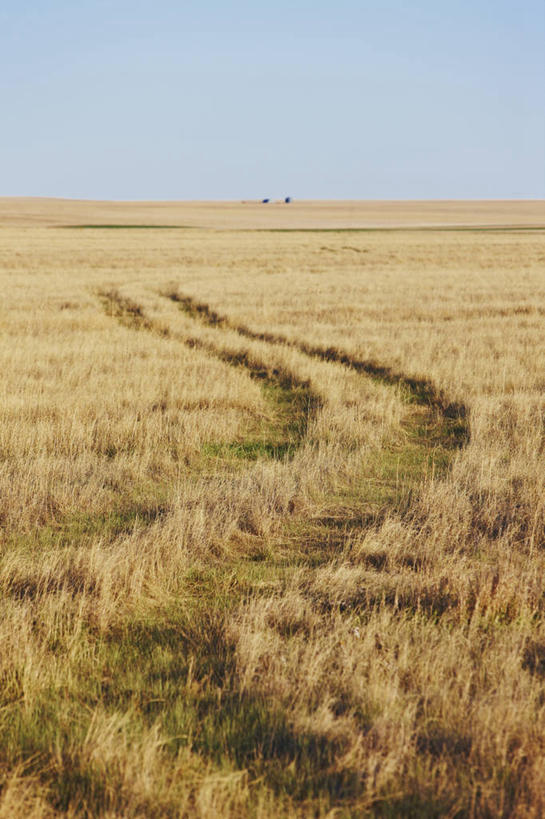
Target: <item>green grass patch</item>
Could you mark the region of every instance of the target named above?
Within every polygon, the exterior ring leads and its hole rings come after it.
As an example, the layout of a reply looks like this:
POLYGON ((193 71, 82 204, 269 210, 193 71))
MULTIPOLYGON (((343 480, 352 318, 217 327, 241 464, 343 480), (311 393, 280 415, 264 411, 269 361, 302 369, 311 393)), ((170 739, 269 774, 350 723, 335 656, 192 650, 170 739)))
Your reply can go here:
MULTIPOLYGON (((226 628, 226 613, 240 602, 228 572, 218 570, 213 586, 211 575, 206 578, 208 593, 203 594, 203 578, 187 577, 180 587, 181 603, 147 618, 125 623, 102 637, 82 632, 79 662, 73 660, 65 689, 45 685, 30 709, 21 708, 13 690, 11 705, 3 697, 0 730, 1 759, 11 765, 24 763, 28 773, 38 776, 49 789, 49 799, 58 810, 77 809, 85 815, 101 815, 111 809, 122 810, 123 798, 121 791, 123 750, 120 751, 120 765, 106 771, 98 758, 90 759, 84 748, 95 714, 120 718, 126 742, 135 742, 157 723, 164 743, 164 772, 174 763, 181 748, 187 748, 219 773, 247 769, 253 793, 264 787, 296 801, 317 800, 330 805, 357 793, 361 783, 354 772, 334 771, 334 762, 345 751, 343 743, 306 731, 297 731, 291 726, 283 709, 265 698, 241 692, 236 672, 235 646, 226 628)), ((69 646, 60 644, 54 650, 61 661, 69 646)))
POLYGON ((264 783, 275 792, 289 796, 297 800, 324 799, 330 804, 357 792, 359 779, 351 772, 333 773, 334 762, 345 750, 341 742, 307 732, 298 732, 289 723, 283 709, 263 697, 241 693, 236 672, 235 648, 225 629, 225 611, 232 608, 234 595, 229 590, 222 606, 222 586, 217 597, 192 604, 186 599, 178 611, 172 610, 163 621, 128 624, 124 632, 112 636, 102 649, 105 676, 109 681, 107 692, 102 691, 102 698, 113 707, 129 708, 148 726, 160 721, 163 735, 169 738, 167 749, 175 757, 181 747, 188 747, 221 770, 248 770, 251 780, 264 783))
POLYGON ((206 457, 217 458, 224 461, 237 460, 251 461, 264 460, 281 460, 292 457, 298 447, 297 443, 285 442, 278 444, 268 441, 243 441, 239 442, 205 444, 201 450, 202 455, 206 457))
POLYGON ((21 551, 45 551, 75 545, 82 546, 98 538, 110 541, 122 534, 129 533, 139 526, 147 526, 168 512, 171 487, 165 483, 151 483, 134 488, 123 496, 116 497, 106 510, 97 512, 77 511, 61 515, 57 519, 28 531, 17 531, 5 533, 2 539, 6 549, 21 551))
POLYGON ((495 232, 499 233, 520 232, 545 232, 545 226, 488 225, 476 226, 466 226, 462 225, 456 226, 439 226, 433 226, 367 227, 334 227, 312 228, 253 228, 243 232, 291 233, 323 233, 332 234, 361 233, 391 233, 468 232, 495 232))
POLYGON ((205 460, 210 459, 221 461, 226 465, 261 460, 282 460, 293 457, 305 436, 309 420, 319 405, 319 399, 312 392, 308 385, 300 383, 294 384, 281 373, 257 366, 249 365, 242 355, 242 360, 229 356, 229 362, 234 366, 246 368, 252 378, 258 381, 265 399, 270 409, 270 416, 261 419, 249 430, 246 439, 228 442, 208 442, 201 447, 201 455, 205 460))
POLYGON ((166 225, 144 224, 82 224, 78 225, 64 225, 62 229, 75 230, 179 230, 202 229, 197 227, 188 225, 166 225))

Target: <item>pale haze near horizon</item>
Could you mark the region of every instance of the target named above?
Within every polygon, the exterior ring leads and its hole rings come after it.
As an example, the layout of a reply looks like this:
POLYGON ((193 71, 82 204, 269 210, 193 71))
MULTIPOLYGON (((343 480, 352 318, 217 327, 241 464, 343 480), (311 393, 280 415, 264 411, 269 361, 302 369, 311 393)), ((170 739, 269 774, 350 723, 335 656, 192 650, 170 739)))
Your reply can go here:
POLYGON ((522 3, 460 0, 456 5, 420 0, 409 5, 398 0, 374 3, 339 0, 337 4, 280 0, 273 4, 205 2, 201 5, 161 0, 156 2, 37 0, 25 5, 5 0, 0 9, 0 101, 3 121, 0 131, 0 196, 51 196, 97 199, 236 199, 286 196, 327 199, 545 198, 545 7, 542 0, 522 3))

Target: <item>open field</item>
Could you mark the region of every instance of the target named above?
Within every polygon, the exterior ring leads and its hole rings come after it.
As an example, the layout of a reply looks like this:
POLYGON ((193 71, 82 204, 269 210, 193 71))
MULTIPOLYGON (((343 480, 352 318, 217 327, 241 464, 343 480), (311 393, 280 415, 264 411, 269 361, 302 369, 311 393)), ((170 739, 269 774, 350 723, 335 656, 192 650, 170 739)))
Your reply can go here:
POLYGON ((545 813, 545 218, 544 203, 297 203, 293 205, 77 203, 3 199, 0 210, 0 816, 199 817, 363 816, 540 817, 545 813))
POLYGON ((282 202, 272 202, 267 206, 255 202, 103 202, 32 198, 0 198, 0 226, 125 225, 186 226, 222 229, 287 229, 294 228, 311 229, 446 226, 450 227, 461 226, 477 227, 488 226, 543 227, 545 220, 543 201, 507 201, 491 200, 463 202, 457 201, 318 201, 296 200, 287 206, 282 202))

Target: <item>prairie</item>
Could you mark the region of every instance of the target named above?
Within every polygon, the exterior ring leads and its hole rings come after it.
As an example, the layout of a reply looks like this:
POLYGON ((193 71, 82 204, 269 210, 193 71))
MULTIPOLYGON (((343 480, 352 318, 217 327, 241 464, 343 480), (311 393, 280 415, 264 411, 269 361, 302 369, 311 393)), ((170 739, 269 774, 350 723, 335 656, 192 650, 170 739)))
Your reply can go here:
POLYGON ((0 816, 208 817, 349 816, 539 817, 545 813, 545 231, 544 203, 298 203, 260 207, 251 203, 101 203, 3 199, 0 210, 0 816))

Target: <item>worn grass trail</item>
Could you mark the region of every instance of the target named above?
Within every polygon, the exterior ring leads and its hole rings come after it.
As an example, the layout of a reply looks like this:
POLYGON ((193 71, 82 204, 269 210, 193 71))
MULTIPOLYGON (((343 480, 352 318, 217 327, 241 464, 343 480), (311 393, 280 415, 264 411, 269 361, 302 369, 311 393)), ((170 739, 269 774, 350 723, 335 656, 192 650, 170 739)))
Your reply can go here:
MULTIPOLYGON (((226 623, 235 611, 252 600, 281 594, 297 571, 313 572, 336 562, 348 543, 368 527, 377 525, 393 509, 406 514, 424 478, 445 473, 456 451, 468 440, 466 412, 437 396, 431 384, 389 372, 387 368, 354 360, 338 351, 311 349, 300 343, 299 350, 309 357, 332 361, 400 391, 404 401, 403 437, 367 457, 358 481, 324 498, 319 513, 309 517, 293 515, 284 520, 281 532, 260 553, 199 565, 186 577, 179 604, 159 615, 152 628, 134 622, 109 638, 122 660, 116 667, 114 690, 123 691, 127 674, 134 687, 134 666, 139 667, 141 700, 138 706, 146 723, 159 717, 164 733, 174 738, 169 746, 175 752, 187 745, 221 768, 247 771, 253 792, 264 786, 292 806, 305 804, 318 814, 341 805, 349 806, 361 796, 362 780, 353 772, 336 766, 345 746, 318 733, 295 729, 286 713, 260 693, 242 691, 236 669, 236 648, 226 623)), ((234 329, 226 318, 181 296, 172 297, 190 317, 218 331, 218 345, 189 337, 180 339, 238 367, 243 367, 260 382, 273 413, 266 440, 206 446, 202 457, 213 456, 230 466, 236 458, 240 467, 257 459, 286 459, 306 440, 311 417, 319 411, 323 402, 308 382, 250 359, 245 352, 226 352, 221 343, 221 329, 234 329)), ((110 291, 102 297, 106 311, 131 328, 162 334, 166 330, 149 319, 137 303, 110 291)), ((235 327, 240 336, 278 346, 294 344, 288 340, 235 327)), ((312 587, 312 573, 305 581, 312 587)), ((371 566, 380 573, 382 565, 371 566)))
MULTIPOLYGON (((206 553, 178 574, 163 602, 127 611, 104 630, 86 622, 78 634, 78 648, 62 635, 55 637, 54 651, 69 670, 70 685, 47 684, 35 703, 42 719, 13 707, 5 712, 0 727, 8 762, 20 765, 42 783, 54 809, 82 815, 176 815, 197 813, 195 792, 207 775, 244 778, 244 795, 231 815, 252 814, 256 804, 270 804, 275 815, 326 815, 332 808, 350 815, 354 809, 388 816, 388 800, 374 804, 364 800, 365 779, 349 765, 340 764, 347 749, 346 739, 295 724, 288 709, 259 689, 242 685, 234 621, 253 602, 279 599, 302 575, 326 631, 332 610, 312 590, 319 572, 338 565, 350 542, 393 510, 406 515, 426 476, 445 474, 457 449, 468 439, 466 414, 436 396, 431 386, 348 358, 342 353, 298 346, 306 357, 333 362, 397 389, 404 401, 403 435, 362 459, 358 473, 348 486, 333 487, 310 514, 293 512, 279 514, 279 526, 270 537, 252 536, 252 548, 216 557, 206 553), (154 796, 139 794, 129 805, 123 765, 107 764, 86 752, 98 711, 107 725, 131 723, 127 735, 119 728, 119 743, 137 743, 156 730, 161 738, 158 763, 169 786, 154 796), (194 773, 186 785, 180 765, 189 752, 194 773)), ((191 318, 218 331, 218 341, 175 334, 150 318, 138 303, 112 290, 99 295, 106 313, 132 330, 180 340, 247 372, 261 387, 269 412, 243 440, 203 446, 195 472, 214 481, 268 464, 291 468, 300 449, 320 446, 311 437, 312 426, 325 401, 313 384, 289 371, 222 344, 222 330, 233 328, 227 319, 185 297, 171 296, 191 318)), ((173 500, 166 485, 148 486, 142 498, 91 521, 63 520, 33 536, 33 547, 57 548, 101 538, 105 547, 132 527, 149 528, 171 513, 173 500)), ((93 589, 68 574, 48 587, 48 578, 14 577, 9 593, 15 602, 37 607, 44 594, 70 593, 70 604, 77 608, 79 595, 93 595, 93 589)), ((279 348, 295 343, 235 326, 238 335, 279 348)), ((352 618, 352 609, 335 605, 334 616, 352 618)), ((283 636, 291 640, 290 625, 283 636)))
MULTIPOLYGON (((226 444, 211 444, 206 446, 203 455, 213 455, 228 461, 234 458, 254 460, 260 457, 278 459, 292 456, 305 438, 309 424, 320 408, 322 403, 319 394, 312 389, 308 380, 300 379, 290 371, 269 365, 265 362, 252 358, 243 350, 229 350, 190 336, 184 337, 174 336, 187 346, 202 350, 208 355, 217 358, 234 367, 244 369, 251 378, 258 382, 271 414, 259 431, 259 435, 252 437, 255 430, 251 430, 244 440, 226 444)), ((133 329, 143 329, 164 336, 172 335, 168 329, 147 317, 139 304, 113 290, 100 292, 100 297, 107 315, 116 317, 122 324, 133 329)))
MULTIPOLYGON (((327 544, 327 555, 353 532, 380 521, 391 510, 407 511, 424 478, 444 476, 457 450, 466 445, 470 437, 466 406, 451 401, 429 381, 394 372, 384 365, 358 359, 341 350, 317 347, 264 332, 257 332, 231 321, 205 304, 172 290, 165 294, 190 317, 204 326, 218 330, 218 344, 190 336, 179 338, 188 347, 196 347, 236 367, 243 367, 252 378, 259 381, 271 412, 268 422, 257 435, 248 434, 243 441, 205 445, 202 454, 205 462, 210 457, 222 464, 266 458, 280 459, 293 455, 305 439, 311 421, 321 409, 323 401, 319 393, 309 383, 288 370, 275 368, 249 356, 246 350, 227 350, 221 343, 221 329, 232 330, 242 338, 265 343, 273 348, 291 347, 308 357, 336 363, 380 384, 387 385, 399 391, 405 408, 402 424, 403 439, 389 442, 378 451, 369 453, 359 479, 349 490, 345 488, 331 494, 327 503, 331 510, 312 520, 288 521, 286 525, 291 541, 295 532, 297 541, 327 544)), ((100 296, 106 312, 128 327, 168 335, 168 329, 147 317, 139 304, 115 291, 104 291, 100 296)))
POLYGON ((209 326, 233 330, 244 338, 293 347, 307 355, 327 361, 340 363, 381 383, 401 387, 405 392, 407 400, 439 412, 446 426, 436 440, 447 448, 458 448, 465 445, 469 438, 469 428, 466 422, 467 410, 463 404, 450 401, 446 395, 438 390, 431 381, 396 372, 386 365, 360 359, 344 351, 331 347, 323 347, 312 345, 277 334, 255 331, 245 325, 231 321, 228 317, 219 313, 206 304, 176 291, 170 291, 167 295, 189 315, 209 326))
POLYGON ((405 435, 403 441, 385 446, 376 457, 372 455, 367 464, 366 485, 361 485, 358 493, 362 508, 366 507, 366 497, 373 496, 391 510, 395 500, 412 493, 424 478, 432 474, 439 477, 447 471, 456 452, 469 442, 469 422, 467 408, 461 403, 453 402, 430 381, 396 372, 387 366, 373 361, 365 361, 336 348, 315 346, 279 335, 255 331, 220 314, 205 304, 174 290, 166 294, 188 315, 209 327, 232 330, 244 338, 264 342, 276 346, 294 348, 310 358, 337 363, 379 384, 390 386, 399 390, 405 409, 402 425, 405 435))

